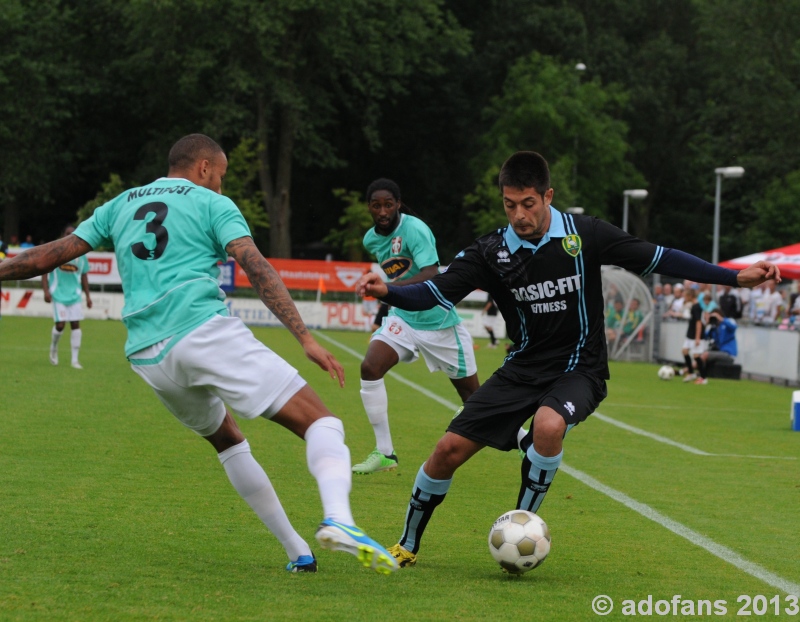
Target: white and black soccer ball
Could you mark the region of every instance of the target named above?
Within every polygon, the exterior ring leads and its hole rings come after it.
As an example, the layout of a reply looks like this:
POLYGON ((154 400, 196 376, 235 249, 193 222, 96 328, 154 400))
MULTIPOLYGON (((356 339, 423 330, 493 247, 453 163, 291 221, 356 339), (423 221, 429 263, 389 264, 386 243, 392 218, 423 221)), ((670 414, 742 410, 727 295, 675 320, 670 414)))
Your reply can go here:
POLYGON ((668 365, 663 365, 665 366, 660 367, 658 371, 658 377, 663 380, 671 380, 675 376, 675 372, 673 367, 668 365))
POLYGON ((504 571, 513 574, 521 574, 527 572, 540 565, 545 559, 550 551, 551 541, 549 530, 545 522, 537 514, 527 511, 518 509, 504 513, 493 524, 488 537, 489 550, 494 559, 498 562, 504 571))

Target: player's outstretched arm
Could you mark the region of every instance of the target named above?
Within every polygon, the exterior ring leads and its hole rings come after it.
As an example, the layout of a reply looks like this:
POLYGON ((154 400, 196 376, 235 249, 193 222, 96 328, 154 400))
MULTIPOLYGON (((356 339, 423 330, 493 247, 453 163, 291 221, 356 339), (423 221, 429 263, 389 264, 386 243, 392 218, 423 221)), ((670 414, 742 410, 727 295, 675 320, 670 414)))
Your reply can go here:
POLYGON ((383 298, 388 292, 388 288, 379 275, 372 272, 369 272, 361 276, 356 285, 356 291, 359 296, 363 298, 369 296, 377 298, 383 298))
POLYGON ((778 267, 771 263, 763 261, 759 261, 740 271, 737 276, 738 286, 750 288, 758 286, 768 280, 774 279, 777 283, 781 282, 780 271, 778 267))
POLYGON ((92 247, 82 239, 71 234, 55 241, 28 249, 12 258, 0 263, 0 281, 13 280, 22 280, 45 274, 70 261, 91 251, 92 247))
POLYGON ((340 386, 344 386, 344 369, 335 357, 316 342, 303 321, 285 285, 278 274, 259 251, 250 237, 243 237, 232 241, 226 246, 226 250, 244 270, 262 301, 295 337, 300 342, 308 358, 329 373, 331 377, 338 380, 340 386))

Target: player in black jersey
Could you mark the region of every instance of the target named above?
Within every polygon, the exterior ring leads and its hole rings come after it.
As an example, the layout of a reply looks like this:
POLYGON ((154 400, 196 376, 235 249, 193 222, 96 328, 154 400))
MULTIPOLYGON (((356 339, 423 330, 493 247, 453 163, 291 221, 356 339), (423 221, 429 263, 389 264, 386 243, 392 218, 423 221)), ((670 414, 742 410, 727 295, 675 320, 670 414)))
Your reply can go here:
POLYGON ((772 278, 781 279, 776 265, 760 261, 739 272, 713 265, 686 253, 645 242, 595 217, 564 214, 551 207, 553 195, 547 161, 535 152, 517 152, 504 163, 498 178, 509 225, 483 236, 457 255, 446 271, 425 282, 403 287, 388 286, 376 275, 364 275, 356 287, 361 295, 375 296, 392 305, 412 311, 440 305, 448 310, 475 289, 483 289, 494 299, 503 316, 513 345, 502 366, 468 399, 418 473, 406 515, 404 532, 398 544, 389 549, 402 566, 414 565, 423 532, 436 506, 442 502, 457 468, 486 445, 500 450, 525 449, 517 508, 537 512, 561 462, 563 439, 568 430, 587 418, 606 396, 606 380, 609 376, 605 338, 601 270, 603 264, 616 265, 644 276, 653 272, 668 276, 737 287, 752 287, 772 278), (527 436, 519 440, 517 430, 533 415, 533 422, 527 436))

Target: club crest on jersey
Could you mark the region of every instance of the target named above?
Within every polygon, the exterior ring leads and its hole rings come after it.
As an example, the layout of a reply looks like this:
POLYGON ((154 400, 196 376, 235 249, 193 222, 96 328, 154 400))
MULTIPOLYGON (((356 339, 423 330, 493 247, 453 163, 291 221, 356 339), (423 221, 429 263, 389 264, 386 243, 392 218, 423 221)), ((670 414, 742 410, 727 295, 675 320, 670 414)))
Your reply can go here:
POLYGON ((76 265, 69 263, 68 263, 58 267, 58 269, 65 272, 74 273, 78 271, 78 267, 76 265))
POLYGON ((570 234, 562 239, 562 246, 564 249, 570 256, 575 257, 580 253, 582 246, 582 241, 579 235, 574 234, 570 234))
POLYGON ((398 236, 391 239, 391 250, 392 254, 399 254, 402 249, 402 236, 398 236))

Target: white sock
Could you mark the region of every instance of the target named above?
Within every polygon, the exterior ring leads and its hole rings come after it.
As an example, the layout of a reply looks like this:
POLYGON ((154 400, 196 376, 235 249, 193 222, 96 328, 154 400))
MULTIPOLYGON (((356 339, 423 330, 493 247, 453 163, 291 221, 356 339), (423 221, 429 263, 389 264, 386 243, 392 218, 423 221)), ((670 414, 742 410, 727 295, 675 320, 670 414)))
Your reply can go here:
POLYGON ((55 349, 58 345, 60 339, 63 334, 63 331, 59 332, 54 326, 51 333, 51 347, 55 349))
POLYGON ((312 554, 308 545, 292 526, 265 471, 253 457, 247 440, 218 454, 219 459, 223 466, 229 479, 236 490, 283 546, 290 560, 297 560, 299 556, 312 554))
POLYGON ((81 329, 71 329, 70 340, 72 360, 73 364, 78 362, 78 356, 81 345, 82 335, 81 329))
POLYGON ((388 418, 388 397, 383 379, 372 381, 362 380, 360 394, 368 419, 374 430, 378 450, 385 455, 390 455, 394 453, 388 418))
POLYGON ((350 506, 349 497, 352 475, 349 449, 344 443, 344 431, 342 422, 335 417, 328 416, 317 420, 308 429, 305 435, 307 446, 307 461, 309 470, 317 481, 323 506, 324 517, 348 525, 355 525, 350 506))

